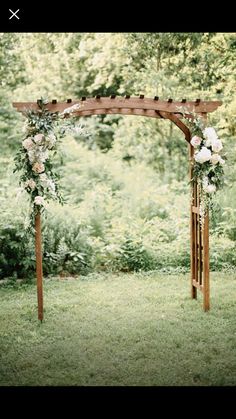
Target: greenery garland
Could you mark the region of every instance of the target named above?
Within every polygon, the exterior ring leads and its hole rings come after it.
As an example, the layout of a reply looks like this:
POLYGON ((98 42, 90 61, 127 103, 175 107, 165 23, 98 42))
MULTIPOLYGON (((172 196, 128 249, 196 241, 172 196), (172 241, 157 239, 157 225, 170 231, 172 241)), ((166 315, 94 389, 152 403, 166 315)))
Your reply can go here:
POLYGON ((214 200, 216 193, 224 184, 224 170, 223 166, 225 165, 226 156, 222 154, 223 145, 221 139, 219 139, 214 127, 204 125, 204 120, 199 116, 186 110, 182 113, 191 131, 191 144, 194 148, 194 154, 191 163, 193 167, 193 176, 191 180, 193 182, 197 182, 200 188, 201 199, 200 206, 201 223, 204 224, 204 218, 208 211, 213 211, 214 207, 214 200))
POLYGON ((61 193, 59 184, 60 176, 58 171, 54 163, 55 157, 59 152, 60 139, 69 131, 76 131, 81 130, 81 126, 74 129, 73 121, 68 122, 64 119, 80 108, 81 105, 77 104, 67 108, 61 113, 56 112, 52 113, 46 107, 48 101, 43 98, 38 102, 40 109, 36 111, 32 110, 26 112, 27 120, 24 129, 24 137, 21 146, 14 159, 15 163, 14 172, 18 171, 21 173, 19 182, 21 186, 29 195, 31 204, 30 213, 30 218, 28 226, 31 230, 34 229, 35 214, 43 213, 47 202, 51 200, 58 201, 63 205, 64 201, 61 193))

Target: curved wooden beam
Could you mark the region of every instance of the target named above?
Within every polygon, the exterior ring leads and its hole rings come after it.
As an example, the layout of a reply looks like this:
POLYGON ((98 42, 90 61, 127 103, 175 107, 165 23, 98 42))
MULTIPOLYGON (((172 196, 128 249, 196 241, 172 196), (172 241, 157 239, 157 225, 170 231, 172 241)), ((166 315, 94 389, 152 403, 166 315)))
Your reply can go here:
POLYGON ((190 143, 191 138, 191 134, 189 129, 175 114, 167 112, 159 111, 160 116, 166 119, 168 119, 172 121, 185 135, 185 137, 186 141, 190 143))
MULTIPOLYGON (((163 111, 173 113, 177 113, 181 112, 180 108, 184 106, 185 110, 189 110, 190 112, 201 113, 213 112, 223 103, 219 101, 189 101, 184 102, 168 100, 169 101, 163 101, 149 98, 125 97, 117 97, 113 98, 107 97, 101 97, 97 96, 96 98, 87 98, 83 97, 83 100, 77 101, 71 101, 70 103, 64 102, 56 102, 54 99, 53 103, 48 103, 46 107, 50 112, 62 112, 67 108, 76 104, 80 104, 82 110, 78 110, 75 114, 79 116, 81 111, 92 111, 92 110, 117 108, 118 109, 138 109, 158 111, 163 111)), ((38 104, 34 102, 20 102, 12 104, 19 112, 24 112, 30 109, 35 110, 39 110, 38 104)))

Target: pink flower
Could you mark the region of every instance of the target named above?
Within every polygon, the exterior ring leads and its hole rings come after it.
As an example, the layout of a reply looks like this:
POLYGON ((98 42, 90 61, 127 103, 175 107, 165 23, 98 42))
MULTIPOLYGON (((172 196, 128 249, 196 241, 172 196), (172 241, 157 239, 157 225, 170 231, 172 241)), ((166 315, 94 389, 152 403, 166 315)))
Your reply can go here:
POLYGON ((191 145, 195 148, 201 144, 202 138, 197 136, 193 136, 195 137, 192 137, 191 142, 190 140, 191 145))
POLYGON ((43 134, 38 134, 34 136, 34 140, 36 144, 41 144, 42 142, 45 138, 43 134))
POLYGON ((27 180, 25 183, 25 188, 29 188, 28 187, 33 191, 35 189, 36 185, 35 181, 31 178, 32 179, 27 180))
POLYGON ((35 173, 40 173, 44 172, 45 168, 43 163, 36 162, 33 166, 32 169, 35 173))
POLYGON ((31 137, 29 137, 25 139, 22 143, 23 147, 28 151, 29 150, 33 147, 34 144, 31 137))

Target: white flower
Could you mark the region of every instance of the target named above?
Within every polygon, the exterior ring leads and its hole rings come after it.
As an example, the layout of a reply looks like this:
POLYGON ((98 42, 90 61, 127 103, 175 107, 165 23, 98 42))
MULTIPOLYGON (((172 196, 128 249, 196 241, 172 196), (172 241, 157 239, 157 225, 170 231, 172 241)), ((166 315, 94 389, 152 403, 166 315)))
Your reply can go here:
POLYGON ((209 184, 207 185, 203 185, 203 188, 205 192, 210 193, 214 193, 216 190, 216 186, 213 184, 209 184))
POLYGON ((40 181, 45 182, 47 182, 48 178, 46 174, 47 173, 43 173, 39 175, 40 179, 40 181))
POLYGON ((44 198, 40 196, 36 196, 34 200, 34 204, 39 205, 40 205, 44 206, 45 204, 44 198))
POLYGON ((28 153, 28 157, 31 164, 34 163, 35 159, 36 161, 35 150, 29 150, 28 153))
POLYGON ((36 173, 42 173, 45 169, 44 164, 42 163, 37 162, 33 165, 32 170, 36 173))
POLYGON ((192 146, 196 148, 198 146, 201 144, 202 138, 198 137, 199 136, 196 136, 192 137, 192 138, 190 142, 192 146))
POLYGON ((222 143, 220 139, 217 139, 213 141, 212 142, 211 146, 213 151, 217 153, 217 152, 221 151, 223 147, 222 143))
POLYGON ((204 138, 207 140, 212 141, 216 140, 218 139, 215 129, 211 127, 206 127, 203 131, 204 138))
POLYGON ((48 149, 52 149, 56 142, 56 138, 54 134, 50 134, 46 140, 46 141, 48 148, 48 149))
POLYGON ((29 137, 25 139, 22 143, 23 147, 28 151, 28 150, 33 149, 31 148, 35 145, 34 144, 31 137, 29 137))
POLYGON ((35 189, 36 185, 35 181, 31 178, 32 179, 27 180, 24 185, 26 189, 27 188, 29 187, 32 191, 35 189))
POLYGON ((211 147, 212 144, 212 140, 208 139, 204 141, 204 145, 207 147, 211 147))
POLYGON ((37 154, 37 160, 42 163, 43 163, 47 160, 49 156, 48 154, 48 150, 46 150, 42 151, 41 148, 41 146, 37 154))
POLYGON ((225 160, 224 159, 220 157, 219 159, 219 163, 222 165, 226 164, 225 163, 225 160))
POLYGON ((203 188, 208 185, 208 177, 206 176, 204 176, 202 181, 203 187, 203 188))
POLYGON ((42 144, 42 142, 43 142, 45 138, 43 134, 38 134, 34 136, 34 142, 37 144, 42 144))
POLYGON ((211 159, 210 160, 213 165, 215 165, 220 161, 221 157, 217 154, 212 154, 211 159))
POLYGON ((201 164, 205 162, 210 160, 211 158, 211 151, 205 147, 201 147, 203 148, 197 153, 196 153, 194 157, 196 161, 197 162, 201 164))
POLYGON ((49 189, 54 196, 55 194, 55 184, 51 179, 47 177, 46 173, 44 173, 39 175, 40 179, 41 182, 43 186, 49 189))

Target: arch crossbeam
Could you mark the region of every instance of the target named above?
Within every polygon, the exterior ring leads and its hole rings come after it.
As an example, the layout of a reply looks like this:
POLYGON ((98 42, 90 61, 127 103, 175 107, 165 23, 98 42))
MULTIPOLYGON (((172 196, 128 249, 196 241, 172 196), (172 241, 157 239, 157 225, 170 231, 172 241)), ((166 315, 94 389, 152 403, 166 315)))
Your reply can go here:
MULTIPOLYGON (((118 110, 121 109, 128 109, 132 110, 139 109, 145 111, 151 110, 152 111, 162 111, 174 113, 179 113, 182 106, 183 107, 191 112, 202 113, 207 113, 215 111, 223 102, 217 101, 202 101, 198 100, 194 101, 174 101, 171 99, 164 101, 157 98, 146 98, 128 97, 130 98, 122 97, 101 97, 97 98, 82 98, 81 100, 75 101, 68 100, 64 102, 58 102, 55 100, 47 104, 47 109, 51 112, 61 112, 69 106, 72 106, 79 103, 82 107, 74 114, 81 116, 87 111, 87 115, 91 115, 91 112, 105 110, 103 111, 114 109, 118 110)), ((19 111, 23 112, 29 109, 34 110, 38 110, 39 108, 37 102, 17 102, 12 105, 19 111)))

